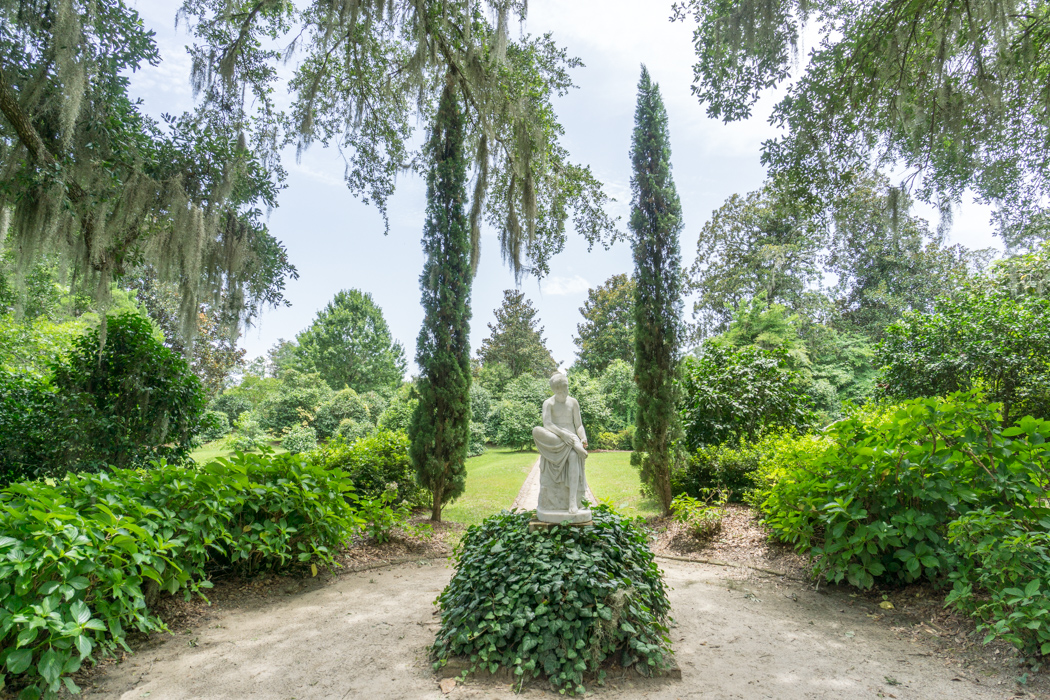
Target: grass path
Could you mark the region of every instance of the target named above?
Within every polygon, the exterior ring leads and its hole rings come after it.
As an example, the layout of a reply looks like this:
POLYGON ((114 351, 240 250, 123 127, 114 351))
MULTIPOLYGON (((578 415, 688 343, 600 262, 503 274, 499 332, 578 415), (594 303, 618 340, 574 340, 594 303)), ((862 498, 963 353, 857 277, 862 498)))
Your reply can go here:
MULTIPOLYGON (((190 455, 193 460, 199 464, 205 464, 213 460, 218 457, 232 457, 233 451, 226 446, 225 440, 219 440, 207 443, 192 451, 190 455)), ((280 454, 287 451, 278 444, 270 444, 276 454, 280 454)))

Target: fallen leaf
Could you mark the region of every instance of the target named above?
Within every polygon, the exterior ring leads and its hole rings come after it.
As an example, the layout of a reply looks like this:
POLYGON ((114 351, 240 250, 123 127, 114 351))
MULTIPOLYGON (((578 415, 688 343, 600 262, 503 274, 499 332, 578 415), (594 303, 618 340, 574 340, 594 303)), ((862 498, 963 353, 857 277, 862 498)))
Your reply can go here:
POLYGON ((893 603, 889 601, 882 601, 879 605, 880 608, 887 610, 894 609, 893 603))
POLYGON ((452 692, 455 687, 457 682, 455 678, 447 678, 440 681, 439 684, 440 690, 446 695, 452 692))

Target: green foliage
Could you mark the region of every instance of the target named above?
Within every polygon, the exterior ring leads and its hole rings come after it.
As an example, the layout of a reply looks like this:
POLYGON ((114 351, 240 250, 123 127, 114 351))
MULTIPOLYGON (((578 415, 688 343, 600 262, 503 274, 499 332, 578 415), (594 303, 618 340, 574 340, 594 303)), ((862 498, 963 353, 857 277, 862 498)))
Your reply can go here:
POLYGON ((439 598, 442 625, 431 651, 438 667, 454 655, 468 658, 473 671, 508 668, 519 678, 546 676, 554 687, 571 694, 584 693, 585 674, 601 677, 601 664, 610 659, 625 667, 634 665, 644 676, 669 664, 668 614, 670 608, 664 583, 643 531, 603 505, 593 509, 594 525, 582 528, 560 527, 544 532, 528 533, 529 513, 501 512, 470 528, 456 551, 456 573, 439 598))
MULTIPOLYGON (((505 382, 526 375, 531 377, 548 379, 558 367, 545 343, 542 326, 538 326, 537 311, 530 300, 526 299, 523 292, 516 290, 505 290, 502 305, 495 310, 496 324, 487 324, 491 335, 484 339, 477 353, 483 367, 501 365, 506 368, 507 376, 505 382)), ((489 389, 497 394, 502 394, 506 384, 497 384, 489 389)))
POLYGON ((548 381, 530 376, 524 375, 512 381, 507 387, 502 398, 493 409, 489 428, 491 436, 496 444, 518 448, 527 448, 533 445, 532 429, 542 423, 542 404, 551 394, 548 381))
MULTIPOLYGON (((628 451, 633 448, 635 431, 635 426, 631 425, 626 428, 618 432, 603 432, 598 434, 598 439, 591 442, 591 447, 595 449, 608 450, 619 450, 628 451)), ((675 487, 672 482, 672 489, 675 487)))
POLYGON ((779 304, 797 313, 809 305, 807 289, 821 278, 818 257, 826 236, 824 231, 803 216, 797 209, 779 202, 771 188, 767 186, 745 196, 733 195, 716 211, 702 229, 697 244, 696 258, 689 272, 689 289, 698 295, 694 305, 694 316, 699 317, 699 329, 703 335, 726 332, 736 310, 750 300, 761 296, 772 304, 779 304))
POLYGON ((280 446, 292 454, 297 454, 309 451, 315 449, 317 445, 317 435, 315 429, 309 426, 300 425, 294 426, 285 433, 280 446))
POLYGON ((606 404, 612 415, 613 425, 633 429, 635 424, 635 417, 638 406, 637 386, 634 380, 634 367, 624 360, 616 359, 609 363, 603 373, 597 379, 606 404))
POLYGON ((717 491, 724 494, 728 500, 741 501, 757 485, 756 476, 760 465, 767 456, 770 440, 764 439, 755 444, 742 440, 737 443, 701 446, 685 460, 684 464, 676 465, 672 472, 672 489, 675 494, 681 494, 700 499, 705 492, 717 491))
POLYGON ((310 455, 311 461, 327 469, 340 469, 348 475, 361 499, 366 500, 379 499, 385 491, 392 489, 396 491, 398 503, 418 501, 419 491, 409 457, 409 440, 404 432, 393 432, 380 429, 366 437, 360 438, 353 442, 335 441, 321 447, 310 455))
POLYGON ((334 437, 349 443, 368 436, 372 434, 376 429, 370 422, 360 422, 349 418, 341 421, 336 430, 334 437))
POLYGON ((232 430, 227 439, 227 443, 231 449, 242 451, 250 451, 262 446, 269 438, 268 433, 263 429, 257 413, 253 411, 244 411, 234 423, 232 430))
POLYGON ((253 410, 253 405, 242 393, 238 392, 236 388, 222 393, 210 403, 209 408, 211 411, 220 412, 226 415, 230 424, 235 423, 243 412, 253 410))
POLYGON ((878 360, 883 367, 882 390, 892 398, 912 398, 945 394, 980 387, 987 393, 988 398, 1002 403, 1005 424, 1025 414, 1050 418, 1050 299, 1027 295, 1013 296, 1003 291, 971 285, 959 293, 938 300, 932 313, 910 313, 887 329, 885 338, 878 348, 878 360))
POLYGON ((333 390, 347 387, 361 393, 379 388, 395 386, 402 380, 406 367, 403 346, 393 339, 381 310, 372 299, 370 294, 354 289, 339 291, 330 303, 319 312, 311 325, 297 336, 298 345, 297 356, 305 370, 317 372, 333 390))
POLYGON ((601 380, 593 378, 584 370, 568 373, 569 394, 579 401, 582 421, 589 435, 621 429, 625 426, 624 422, 616 419, 606 403, 601 380))
POLYGON ((421 371, 417 386, 419 400, 410 423, 411 457, 418 483, 432 494, 432 520, 440 522, 442 506, 463 493, 466 476, 465 461, 470 443, 471 421, 469 324, 471 313, 469 304, 473 273, 471 262, 471 231, 464 208, 466 197, 466 166, 463 116, 455 89, 448 83, 443 93, 426 151, 431 166, 427 176, 427 206, 423 237, 426 260, 420 279, 424 320, 417 341, 416 361, 421 371))
POLYGON ((672 500, 671 509, 675 521, 689 529, 695 538, 699 540, 708 540, 720 531, 725 512, 725 506, 729 498, 729 491, 718 489, 705 488, 699 490, 696 497, 681 492, 672 500))
POLYGON ((358 505, 358 515, 364 522, 364 528, 369 537, 376 543, 381 544, 389 541, 393 534, 394 530, 405 525, 410 514, 410 506, 408 502, 400 500, 396 488, 386 490, 376 498, 361 500, 358 505))
POLYGON ((638 452, 643 483, 652 488, 668 513, 671 501, 670 474, 671 450, 677 427, 675 377, 680 351, 683 290, 679 238, 683 226, 680 203, 671 173, 669 133, 667 114, 658 88, 643 65, 639 85, 631 152, 633 171, 631 182, 632 206, 629 228, 634 236, 633 251, 635 266, 635 378, 638 385, 638 410, 636 417, 635 447, 638 452))
POLYGON ((77 445, 65 464, 39 462, 39 473, 60 473, 66 469, 101 469, 107 466, 124 467, 162 458, 184 460, 192 448, 191 441, 205 407, 205 394, 200 382, 192 373, 185 359, 157 341, 150 322, 134 313, 107 318, 104 345, 100 347, 100 331, 93 331, 79 337, 67 362, 55 365, 53 382, 59 397, 56 422, 52 429, 70 431, 76 435, 77 445))
POLYGON ((812 419, 805 384, 799 374, 789 368, 785 350, 765 350, 751 345, 737 349, 722 343, 704 341, 694 357, 684 358, 681 371, 681 414, 687 448, 694 450, 705 445, 717 445, 736 440, 755 441, 763 431, 775 428, 806 428, 812 419))
POLYGON ((418 404, 418 398, 413 384, 404 384, 392 398, 378 418, 377 425, 380 429, 392 431, 407 431, 413 414, 418 404))
POLYGON ((211 442, 223 438, 231 432, 231 426, 229 420, 226 414, 220 411, 206 410, 201 419, 199 437, 204 442, 211 442))
POLYGON ((62 685, 76 691, 69 677, 86 661, 127 648, 127 633, 164 631, 164 623, 148 609, 158 592, 194 594, 210 586, 205 569, 214 564, 229 565, 244 573, 298 563, 334 567, 333 552, 362 524, 347 499, 353 489, 343 472, 310 465, 299 457, 238 454, 232 459, 189 468, 159 463, 149 470, 122 470, 97 474, 71 474, 57 484, 41 481, 15 484, 0 492, 0 554, 0 627, 3 637, 0 659, 9 685, 28 685, 22 697, 52 696, 62 685))
POLYGON ((875 579, 908 582, 924 577, 938 579, 956 566, 958 556, 947 543, 948 526, 962 515, 991 506, 1006 512, 1016 507, 1031 509, 1041 496, 1047 477, 1049 423, 1030 418, 1023 419, 1018 427, 1002 428, 998 404, 986 404, 972 394, 955 394, 950 397, 914 400, 877 412, 861 413, 835 423, 825 430, 826 442, 808 442, 805 449, 792 450, 797 461, 764 478, 755 498, 764 514, 764 521, 776 537, 815 557, 817 569, 833 582, 845 579, 857 586, 870 587, 875 579))
POLYGON ((693 38, 697 56, 694 91, 713 117, 728 121, 748 118, 755 100, 790 81, 771 118, 786 134, 763 144, 763 159, 773 179, 785 187, 787 200, 812 208, 830 208, 871 164, 890 164, 913 179, 903 184, 926 201, 942 206, 959 201, 968 187, 997 210, 998 227, 1009 248, 1024 247, 1045 237, 1045 197, 1050 171, 1044 158, 1048 96, 1035 77, 1043 70, 1048 43, 1043 5, 1036 3, 1003 12, 995 2, 950 6, 933 3, 902 4, 890 1, 810 3, 797 1, 723 3, 712 0, 685 0, 676 4, 675 18, 693 17, 697 25, 693 38), (804 43, 813 48, 801 75, 793 69, 804 43))
POLYGON ((259 403, 258 414, 263 428, 277 434, 288 428, 314 419, 317 408, 334 394, 319 374, 306 374, 294 369, 287 369, 279 378, 275 391, 266 395, 259 403))
POLYGON ((485 453, 486 448, 487 438, 486 427, 484 423, 472 421, 470 425, 470 439, 467 451, 467 457, 475 457, 485 453))
POLYGON ((634 332, 634 309, 635 284, 626 274, 611 276, 603 285, 588 290, 588 299, 580 309, 584 321, 577 325, 577 336, 572 340, 578 349, 577 366, 595 375, 602 374, 613 361, 621 361, 633 366, 635 345, 634 332))
POLYGON ((348 420, 355 424, 372 426, 372 422, 369 407, 364 398, 349 387, 334 394, 317 407, 312 425, 316 429, 319 439, 329 439, 344 422, 348 420))
POLYGON ((77 448, 77 433, 70 430, 68 425, 58 419, 58 399, 54 386, 44 377, 0 370, 0 469, 0 484, 34 478, 52 470, 63 471, 77 448))

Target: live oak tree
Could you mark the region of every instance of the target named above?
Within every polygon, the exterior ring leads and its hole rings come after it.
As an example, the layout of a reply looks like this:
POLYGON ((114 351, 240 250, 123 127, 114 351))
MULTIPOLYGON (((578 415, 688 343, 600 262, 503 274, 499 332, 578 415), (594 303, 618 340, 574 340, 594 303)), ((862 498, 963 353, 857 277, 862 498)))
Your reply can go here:
POLYGON ((603 210, 607 197, 589 169, 572 163, 559 141, 562 131, 551 101, 573 87, 568 71, 580 65, 547 36, 510 38, 509 25, 526 17, 524 0, 465 0, 457 3, 438 0, 310 0, 301 4, 275 0, 184 0, 183 13, 193 24, 198 43, 193 48, 195 81, 235 100, 240 88, 254 100, 268 105, 278 60, 296 59, 289 86, 293 101, 286 120, 272 120, 301 151, 315 143, 338 146, 347 161, 346 181, 351 192, 385 212, 398 174, 407 168, 423 172, 430 164, 414 143, 414 123, 431 121, 441 91, 450 80, 464 102, 464 154, 477 171, 469 209, 472 264, 476 269, 480 248, 480 227, 485 220, 497 230, 502 254, 518 277, 528 272, 545 274, 550 257, 564 248, 566 220, 591 243, 609 244, 617 235, 614 223, 603 210))
POLYGON ((159 123, 142 114, 128 87, 127 73, 160 61, 153 35, 122 0, 17 0, 0 6, 0 189, 0 238, 9 237, 22 271, 47 254, 57 256, 75 286, 105 305, 113 282, 121 280, 134 265, 151 264, 160 280, 178 283, 180 294, 179 314, 185 336, 193 336, 199 304, 206 301, 220 310, 223 322, 232 325, 255 316, 264 305, 282 303, 285 278, 295 274, 283 248, 262 224, 262 211, 274 206, 283 172, 260 158, 246 144, 244 134, 250 127, 237 110, 201 109, 159 123))
POLYGON ((634 306, 635 284, 627 274, 619 274, 611 277, 603 284, 588 290, 588 299, 580 309, 584 321, 577 325, 577 336, 573 341, 578 348, 577 366, 595 375, 601 374, 614 360, 621 360, 633 365, 634 359, 634 306))
POLYGON ((426 261, 420 279, 425 316, 417 342, 416 360, 421 370, 417 386, 419 401, 412 415, 409 429, 411 458, 419 481, 432 495, 431 521, 440 521, 443 505, 463 493, 466 477, 465 461, 469 444, 471 412, 470 393, 471 382, 469 332, 471 286, 473 278, 470 259, 470 224, 464 208, 467 164, 463 154, 464 120, 456 94, 457 85, 450 81, 443 91, 426 152, 431 164, 427 179, 427 205, 423 236, 423 244, 426 261))
POLYGON ((310 326, 298 334, 294 363, 307 372, 317 372, 334 391, 348 387, 360 393, 382 388, 395 387, 401 382, 407 365, 401 343, 393 339, 381 309, 375 303, 370 294, 356 289, 339 291, 325 308, 319 311, 310 326))
MULTIPOLYGON (((495 311, 496 324, 489 323, 490 336, 484 339, 477 352, 482 368, 505 367, 502 384, 524 375, 540 378, 549 378, 557 368, 557 364, 546 346, 542 326, 538 326, 537 310, 520 290, 505 290, 503 302, 495 311)), ((503 386, 496 386, 497 391, 501 393, 503 386)))
POLYGON ((839 195, 873 167, 895 166, 907 172, 901 185, 945 210, 970 187, 981 201, 995 205, 998 230, 1008 249, 1026 248, 1046 237, 1050 164, 1044 156, 1050 140, 1050 96, 1043 77, 1050 61, 1050 13, 1045 3, 1017 0, 956 3, 941 2, 809 0, 683 0, 675 5, 674 17, 698 23, 693 36, 696 52, 694 92, 712 116, 727 121, 747 119, 756 100, 769 90, 787 83, 802 45, 802 26, 813 27, 820 35, 803 68, 774 109, 771 121, 787 133, 764 143, 762 158, 789 201, 801 202, 817 210, 833 205, 839 195))
POLYGON ((643 481, 653 489, 666 513, 670 512, 671 493, 670 476, 671 450, 676 428, 675 378, 680 350, 683 285, 680 264, 679 238, 682 227, 681 207, 671 173, 668 119, 658 88, 643 65, 639 85, 631 152, 633 175, 631 180, 632 208, 629 226, 634 236, 633 244, 635 267, 635 378, 638 385, 638 410, 636 421, 635 447, 643 481))

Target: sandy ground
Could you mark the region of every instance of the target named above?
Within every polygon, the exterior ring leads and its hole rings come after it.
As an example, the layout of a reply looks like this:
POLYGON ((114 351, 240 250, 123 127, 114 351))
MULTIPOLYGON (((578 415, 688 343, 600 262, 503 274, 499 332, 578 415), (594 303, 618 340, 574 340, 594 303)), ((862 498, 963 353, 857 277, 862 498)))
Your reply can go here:
MULTIPOLYGON (((214 607, 198 626, 145 643, 132 658, 96 677, 85 697, 164 700, 219 698, 303 699, 312 698, 497 698, 553 696, 540 682, 515 697, 507 682, 490 679, 467 680, 444 696, 426 659, 426 650, 439 626, 434 601, 453 573, 444 559, 435 559, 289 585, 279 598, 214 607)), ((814 591, 812 586, 748 570, 660 559, 671 593, 675 624, 671 634, 683 680, 610 678, 605 687, 592 686, 593 695, 604 698, 850 698, 951 699, 1015 697, 1015 684, 1003 671, 963 669, 936 655, 930 647, 904 638, 874 604, 841 591, 814 591)))

